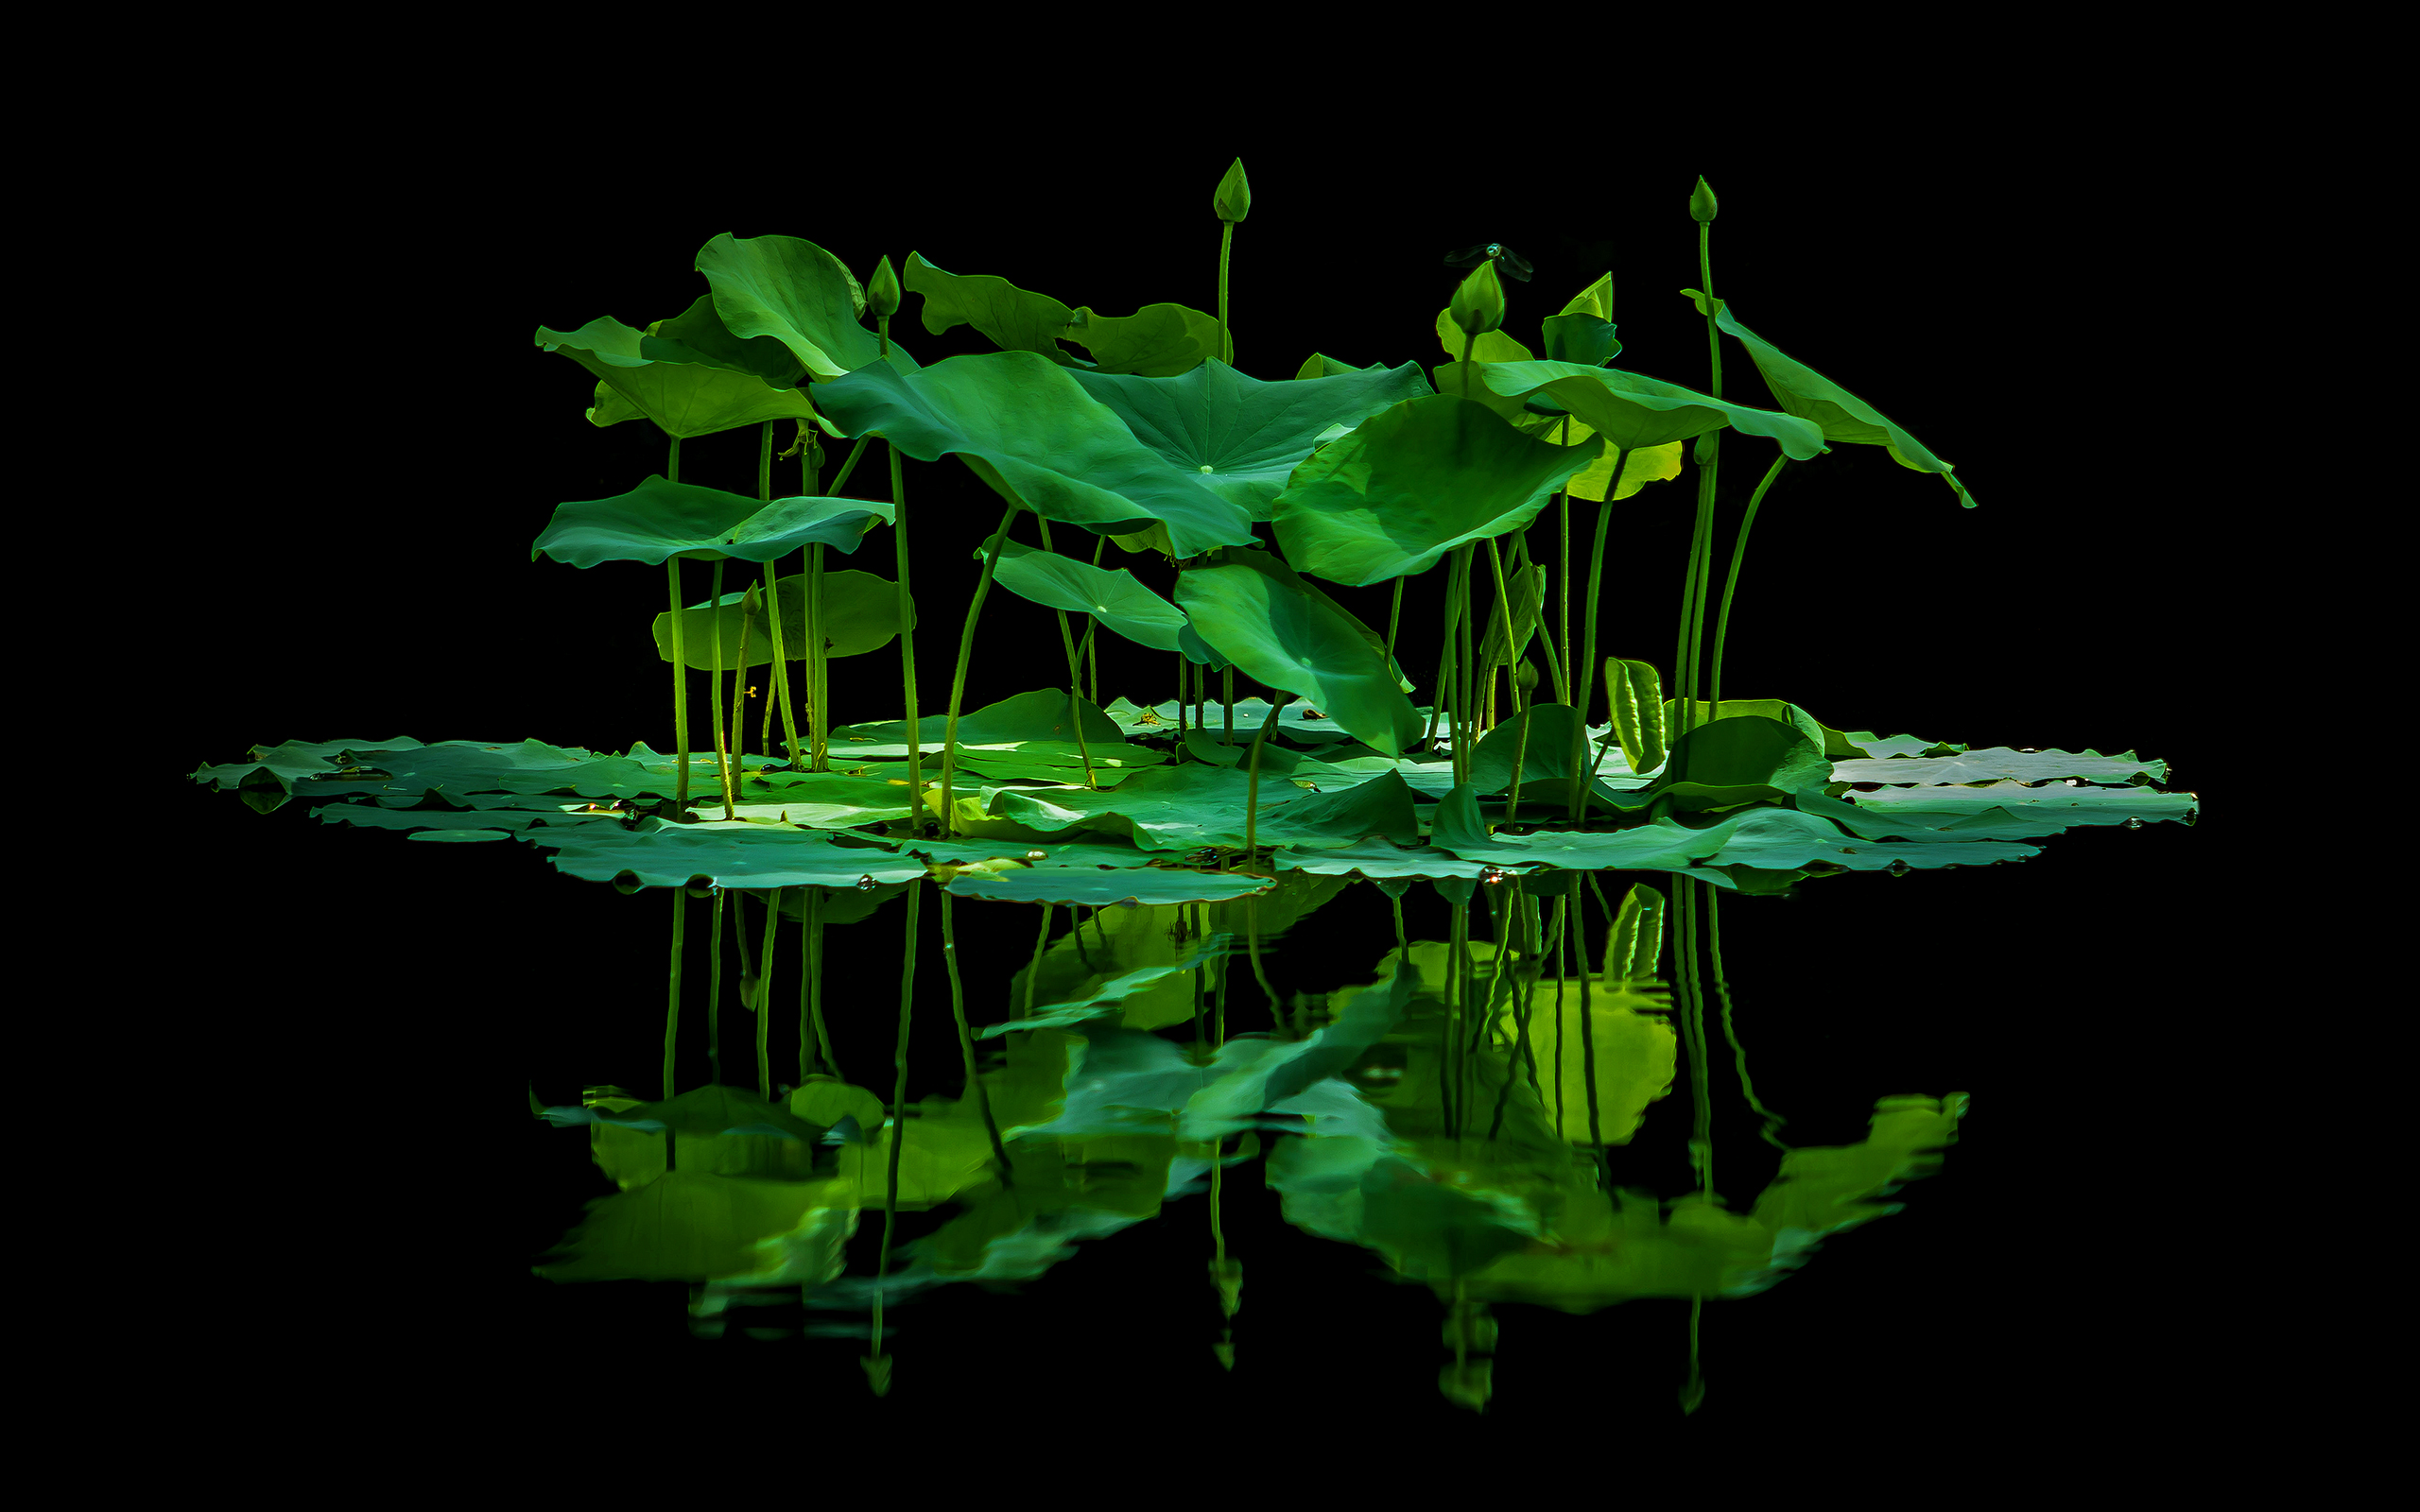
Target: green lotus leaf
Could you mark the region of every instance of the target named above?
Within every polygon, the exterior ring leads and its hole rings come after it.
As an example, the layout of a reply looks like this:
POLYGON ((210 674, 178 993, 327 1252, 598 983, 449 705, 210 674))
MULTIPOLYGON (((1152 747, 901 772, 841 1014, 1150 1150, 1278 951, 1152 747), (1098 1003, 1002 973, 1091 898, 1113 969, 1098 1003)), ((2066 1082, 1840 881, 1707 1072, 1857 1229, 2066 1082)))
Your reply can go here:
POLYGON ((613 498, 562 503, 530 549, 533 562, 542 554, 581 569, 616 559, 659 564, 670 558, 771 561, 809 544, 827 544, 852 555, 867 531, 892 519, 890 504, 865 500, 802 496, 765 502, 704 486, 676 483, 654 473, 635 489, 613 498))
POLYGON ((1110 906, 1131 900, 1145 905, 1223 902, 1269 888, 1271 879, 1251 875, 1146 868, 1138 871, 1086 871, 1070 868, 1036 868, 992 875, 963 875, 950 882, 947 889, 958 896, 1005 902, 1110 906))
MULTIPOLYGON (((1481 387, 1495 396, 1493 407, 1537 396, 1552 402, 1587 425, 1611 447, 1631 451, 1686 439, 1727 425, 1744 434, 1772 438, 1792 459, 1807 460, 1824 451, 1824 432, 1813 422, 1794 415, 1740 405, 1645 375, 1569 362, 1524 361, 1475 365, 1472 387, 1475 401, 1481 387)), ((1460 375, 1441 369, 1437 377, 1441 392, 1456 392, 1460 375)))
MULTIPOLYGON (((1609 487, 1615 501, 1633 496, 1651 483, 1671 480, 1682 472, 1684 442, 1675 441, 1660 446, 1642 448, 1625 454, 1609 447, 1565 483, 1565 490, 1574 497, 1605 502, 1609 487)), ((1571 429, 1574 439, 1595 434, 1591 428, 1576 424, 1571 429)))
POLYGON ((1526 438, 1481 405, 1443 393, 1404 401, 1364 421, 1357 429, 1324 447, 1298 467, 1271 510, 1279 544, 1299 571, 1358 587, 1425 571, 1456 547, 1527 526, 1560 486, 1597 455, 1597 439, 1564 448, 1526 438))
POLYGON ((1219 349, 1219 326, 1216 317, 1180 304, 1164 302, 1145 306, 1130 317, 1103 317, 1083 306, 1076 311, 1064 337, 1087 348, 1097 372, 1157 378, 1178 375, 1210 361, 1219 349))
POLYGON ((1348 734, 1387 756, 1398 756, 1424 736, 1423 725, 1370 629, 1304 580, 1294 570, 1263 551, 1233 551, 1221 561, 1190 569, 1179 576, 1177 598, 1201 638, 1222 657, 1266 686, 1300 694, 1348 734))
MULTIPOLYGON (((747 590, 723 594, 717 604, 701 602, 683 610, 683 649, 686 664, 696 670, 736 670, 744 650, 747 666, 766 665, 773 660, 774 644, 761 600, 752 607, 746 605, 747 590), (720 659, 717 657, 717 630, 720 635, 720 659)), ((827 571, 823 576, 823 629, 829 658, 869 653, 890 644, 898 634, 897 583, 870 574, 852 571, 827 571)), ((796 573, 780 577, 775 593, 783 615, 783 645, 798 658, 808 644, 806 622, 807 575, 796 573)), ((669 610, 655 616, 650 628, 661 661, 672 661, 669 610)))
MULTIPOLYGON (((959 714, 958 739, 962 746, 1005 746, 1033 742, 1060 743, 1073 753, 1067 693, 1047 687, 1021 694, 959 714)), ((843 726, 831 731, 833 760, 837 763, 856 758, 879 758, 894 753, 905 755, 907 733, 904 720, 843 726)), ((1117 725, 1087 699, 1078 699, 1083 736, 1098 756, 1121 754, 1126 743, 1117 725)), ((939 746, 949 737, 946 713, 921 716, 917 729, 921 747, 939 746)))
MULTIPOLYGON (((1298 699, 1288 699, 1282 707, 1271 733, 1272 742, 1280 737, 1306 745, 1331 744, 1352 738, 1326 714, 1298 699)), ((1177 705, 1172 699, 1145 709, 1121 696, 1104 711, 1128 733, 1158 738, 1174 738, 1178 725, 1177 705)), ((1240 697, 1234 704, 1234 725, 1239 739, 1249 739, 1269 717, 1270 701, 1257 697, 1240 697)), ((1215 731, 1224 730, 1225 706, 1214 700, 1202 705, 1204 728, 1215 731)), ((1184 718, 1187 730, 1192 730, 1195 705, 1186 703, 1184 718)), ((1383 651, 1383 642, 1373 633, 1369 644, 1383 651)), ((1417 710, 1425 721, 1430 710, 1417 710)), ((1316 585, 1304 585, 1316 592, 1316 585)))
MULTIPOLYGON (((1501 329, 1477 335, 1469 360, 1479 363, 1521 361, 1530 359, 1534 354, 1525 346, 1501 329)), ((1460 363, 1464 357, 1465 333, 1452 320, 1449 305, 1439 311, 1434 329, 1440 343, 1450 363, 1460 363)))
POLYGON ((1531 864, 1579 870, 1656 870, 1687 872, 1719 886, 1737 886, 1733 879, 1710 868, 1734 864, 1780 872, 1818 863, 1852 870, 1880 870, 1901 864, 1916 868, 1983 865, 2039 854, 2038 848, 2005 841, 1941 842, 1875 842, 1843 833, 1838 825, 1815 814, 1772 807, 1753 807, 1698 830, 1668 817, 1616 832, 1540 831, 1528 834, 1485 834, 1475 798, 1466 787, 1456 789, 1440 802, 1431 823, 1431 843, 1461 858, 1505 867, 1531 864))
POLYGON ((1375 838, 1346 847, 1297 850, 1284 848, 1274 853, 1274 868, 1282 873, 1298 871, 1319 875, 1359 876, 1377 883, 1390 879, 1442 878, 1474 880, 1492 869, 1489 863, 1464 860, 1451 852, 1432 845, 1405 848, 1375 838))
POLYGON ((2166 761, 2139 759, 2131 751, 2108 757, 2088 749, 2081 753, 1989 747, 1939 757, 1900 756, 1884 759, 1834 759, 1834 781, 1858 783, 1923 784, 1960 784, 1989 782, 2038 782, 2072 778, 2101 783, 2133 782, 2139 777, 2155 782, 2168 781, 2169 769, 2166 761))
POLYGON ((925 332, 938 335, 967 323, 1002 349, 1034 352, 1065 365, 1076 360, 1058 344, 1076 314, 1072 308, 1049 296, 1025 290, 995 275, 958 275, 945 272, 911 250, 904 267, 902 281, 907 291, 923 297, 919 315, 925 332))
MULTIPOLYGON (((860 322, 867 304, 861 285, 837 257, 815 244, 787 235, 736 238, 726 232, 714 237, 698 254, 695 266, 708 281, 715 308, 724 327, 738 339, 769 336, 782 344, 818 380, 831 379, 884 360, 881 338, 860 322)), ((893 371, 915 372, 916 361, 894 340, 890 344, 888 364, 893 371)))
POLYGON ((2199 795, 2132 786, 2097 787, 2053 784, 2036 789, 2006 781, 1979 786, 1893 788, 1833 799, 1822 794, 1801 793, 1792 797, 1792 807, 1831 818, 1853 833, 1869 839, 1942 840, 2022 839, 2053 834, 2080 826, 2181 820, 2199 810, 2199 795))
POLYGON ((1583 366, 1604 366, 1623 349, 1615 325, 1591 313, 1580 312, 1547 318, 1542 323, 1547 360, 1575 363, 1583 366))
POLYGON ((689 362, 752 374, 775 389, 800 389, 810 380, 805 368, 782 342, 769 335, 741 339, 723 324, 710 293, 700 296, 683 315, 650 324, 639 344, 640 354, 656 361, 689 362))
MULTIPOLYGON (((1884 445, 1892 458, 1910 470, 1938 474, 1959 494, 1962 505, 1972 508, 1976 504, 1953 472, 1954 465, 1940 460, 1914 438, 1870 405, 1814 370, 1796 362, 1737 322, 1721 300, 1711 301, 1716 326, 1744 345, 1783 411, 1817 424, 1827 441, 1884 445)), ((1683 290, 1704 315, 1709 300, 1695 290, 1683 290)))
POLYGON ((994 572, 994 583, 1019 596, 1054 609, 1093 615, 1104 627, 1140 644, 1163 651, 1176 651, 1187 621, 1183 611, 1145 586, 1127 570, 1107 570, 1014 541, 1005 541, 994 572))
POLYGON ((1654 806, 1667 813, 1717 811, 1753 802, 1780 799, 1802 790, 1821 787, 1830 777, 1830 764, 1823 757, 1820 734, 1761 714, 1736 714, 1695 728, 1673 741, 1658 776, 1643 787, 1603 794, 1604 800, 1617 809, 1634 810, 1654 806))
MULTIPOLYGON (((1157 851, 1241 848, 1251 779, 1245 770, 1189 763, 1139 772, 1112 789, 1095 791, 1077 786, 1051 788, 1001 788, 990 793, 977 813, 1046 836, 1082 829, 1130 837, 1138 848, 1157 851)), ((1359 807, 1310 811, 1307 818, 1285 821, 1288 831, 1312 840, 1345 840, 1345 833, 1381 810, 1382 799, 1359 807)), ((1284 809, 1311 796, 1298 783, 1264 774, 1259 792, 1261 823, 1274 826, 1284 809)))
POLYGON ((1070 375, 1093 397, 1117 414, 1137 439, 1179 471, 1199 475, 1202 485, 1263 521, 1295 468, 1315 450, 1323 432, 1340 425, 1348 430, 1402 400, 1431 392, 1417 364, 1273 383, 1252 378, 1220 361, 1195 365, 1178 377, 1153 377, 1077 370, 1070 375))
MULTIPOLYGON (((1522 763, 1522 801, 1567 810, 1574 775, 1572 727, 1576 715, 1566 704, 1535 704, 1516 717, 1503 721, 1486 734, 1473 751, 1466 778, 1474 793, 1482 796, 1509 792, 1516 751, 1522 763), (1523 721, 1529 723, 1526 743, 1522 734, 1523 721)), ((1580 751, 1580 774, 1595 776, 1592 795, 1609 800, 1615 793, 1645 786, 1648 780, 1632 775, 1617 749, 1603 750, 1584 733, 1580 751)), ((1445 786, 1451 787, 1448 764, 1445 786)))
POLYGON ((846 888, 870 876, 874 885, 911 881, 925 875, 924 863, 866 847, 842 846, 820 834, 737 820, 674 824, 649 818, 631 831, 616 826, 590 826, 575 831, 537 830, 529 838, 554 852, 550 862, 566 874, 593 881, 612 881, 627 873, 642 886, 680 886, 705 876, 712 885, 766 888, 812 885, 846 888))
POLYGON ((1141 532, 1153 521, 1165 522, 1176 556, 1191 558, 1219 545, 1248 543, 1253 538, 1249 514, 1140 444, 1115 412, 1092 397, 1066 370, 1033 352, 1008 351, 951 359, 905 375, 879 363, 826 384, 817 393, 822 412, 847 437, 880 434, 910 456, 928 461, 955 453, 997 493, 1046 517, 1107 533, 1141 532))
POLYGON ((1351 373, 1389 371, 1384 363, 1374 363, 1365 368, 1359 368, 1316 352, 1304 363, 1295 375, 1298 380, 1307 380, 1351 373))
POLYGON ((774 387, 754 374, 696 360, 704 355, 678 343, 658 340, 605 316, 567 334, 538 327, 533 340, 542 351, 561 352, 597 378, 597 398, 588 416, 599 427, 640 416, 654 421, 668 435, 686 438, 775 420, 813 421, 816 409, 806 395, 795 387, 774 387))
POLYGON ((1491 670, 1512 662, 1524 655, 1538 626, 1546 593, 1547 568, 1533 565, 1527 573, 1508 568, 1505 587, 1512 601, 1514 631, 1508 638, 1503 601, 1494 601, 1478 654, 1479 666, 1491 670))

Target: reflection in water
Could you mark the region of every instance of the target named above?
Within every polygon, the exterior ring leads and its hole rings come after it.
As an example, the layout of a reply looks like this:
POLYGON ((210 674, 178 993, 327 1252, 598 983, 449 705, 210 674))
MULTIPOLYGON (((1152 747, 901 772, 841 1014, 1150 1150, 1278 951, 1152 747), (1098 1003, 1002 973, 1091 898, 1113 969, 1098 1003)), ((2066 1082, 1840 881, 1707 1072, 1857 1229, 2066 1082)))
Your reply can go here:
MULTIPOLYGON (((1244 1273, 1220 1223, 1229 1171, 1254 1162, 1298 1229, 1367 1250, 1442 1303, 1444 1397, 1475 1410, 1489 1401, 1500 1302, 1582 1314, 1639 1297, 1691 1301, 1685 1410, 1703 1398, 1696 1337, 1704 1301, 1753 1297, 1806 1262, 1823 1237, 1897 1211, 1888 1194, 1936 1168, 1965 1106, 1962 1095, 1882 1097, 1860 1143, 1791 1149, 1754 1092, 1720 967, 1715 887, 1682 874, 1622 885, 1611 872, 1435 881, 1455 907, 1447 939, 1408 937, 1401 897, 1413 881, 1292 872, 1271 889, 1232 902, 1036 907, 1030 957, 1010 980, 1005 1021, 973 1022, 958 970, 952 892, 915 881, 841 887, 675 889, 664 1081, 653 1100, 620 1087, 591 1087, 578 1107, 531 1107, 557 1126, 586 1126, 592 1159, 613 1186, 537 1270, 553 1282, 631 1279, 691 1283, 693 1328, 718 1332, 735 1307, 803 1305, 811 1333, 856 1332, 871 1389, 888 1392, 899 1332, 885 1308, 935 1286, 1031 1280, 1076 1252, 1198 1193, 1209 1205, 1208 1275, 1227 1323, 1213 1350, 1233 1370, 1244 1273), (824 967, 828 931, 850 928, 851 957, 904 951, 892 1064, 841 1068, 833 1054, 824 967), (1320 936, 1311 916, 1350 885, 1388 891, 1394 928, 1357 986, 1280 996, 1262 956, 1281 935, 1332 955, 1362 942, 1320 936), (965 1096, 904 1102, 913 1022, 917 934, 939 923, 965 1096), (1718 1190, 1708 984, 1732 1075, 1783 1157, 1775 1179, 1744 1203, 1718 1190), (1661 1196, 1622 1160, 1685 1073, 1691 1186, 1661 1196), (674 1064, 682 976, 698 921, 711 929, 706 1067, 674 1064), (723 981, 753 1040, 752 1066, 723 1059, 723 981), (883 1235, 871 1269, 849 1270, 847 1244, 876 1212, 883 1235), (900 1212, 940 1214, 932 1231, 900 1240, 900 1212)), ((848 1012, 890 1011, 857 997, 848 1012)))

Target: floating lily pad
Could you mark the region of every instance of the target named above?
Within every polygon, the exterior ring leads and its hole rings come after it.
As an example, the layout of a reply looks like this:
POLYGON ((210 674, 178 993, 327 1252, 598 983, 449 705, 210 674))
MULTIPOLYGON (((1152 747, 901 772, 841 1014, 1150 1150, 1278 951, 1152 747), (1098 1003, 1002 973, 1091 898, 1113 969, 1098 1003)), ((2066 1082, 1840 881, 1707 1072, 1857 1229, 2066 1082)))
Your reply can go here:
POLYGON ((2025 751, 2003 747, 1985 747, 1950 755, 1835 761, 1833 780, 1854 783, 1944 784, 2010 781, 2031 782, 2074 778, 2095 782, 2129 782, 2139 777, 2156 782, 2169 779, 2167 762, 2136 758, 2131 751, 2106 757, 2088 749, 2079 754, 2056 750, 2025 751))
POLYGON ((808 885, 850 887, 870 877, 874 885, 914 880, 926 874, 924 863, 871 849, 838 845, 820 834, 742 821, 711 821, 683 825, 648 819, 633 830, 600 825, 572 832, 537 831, 529 838, 554 852, 549 860, 564 873, 591 881, 613 881, 627 874, 642 886, 679 886, 703 876, 715 886, 764 888, 808 885))

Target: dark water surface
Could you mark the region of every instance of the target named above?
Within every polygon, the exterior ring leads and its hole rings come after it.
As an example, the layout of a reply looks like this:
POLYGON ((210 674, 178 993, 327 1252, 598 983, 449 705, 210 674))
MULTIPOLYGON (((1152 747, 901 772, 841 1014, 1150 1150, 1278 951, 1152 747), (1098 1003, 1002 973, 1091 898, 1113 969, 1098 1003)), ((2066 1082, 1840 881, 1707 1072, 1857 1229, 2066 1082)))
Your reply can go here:
MULTIPOLYGON (((614 1083, 654 1096, 663 1036, 668 896, 566 879, 523 845, 432 846, 312 824, 298 804, 266 816, 199 793, 218 859, 192 898, 175 967, 245 981, 233 1053, 222 1026, 196 1023, 188 1050, 265 1094, 251 1136, 281 1152, 272 1169, 250 1168, 213 1223, 257 1300, 224 1325, 345 1381, 344 1400, 385 1419, 500 1411, 509 1421, 610 1417, 614 1393, 652 1383, 708 1411, 808 1402, 820 1421, 1034 1413, 1144 1434, 1190 1415, 1354 1418, 1483 1432, 1441 1389, 1446 1302, 1370 1250, 1288 1225, 1253 1160, 1222 1177, 1221 1228, 1244 1280, 1231 1324, 1208 1276, 1213 1245, 1203 1181, 1182 1183, 1157 1215, 1093 1240, 1020 1287, 942 1284, 888 1307, 890 1396, 868 1392, 864 1313, 746 1306, 700 1322, 681 1281, 548 1282, 531 1270, 611 1186, 591 1159, 589 1133, 534 1119, 528 1102, 578 1106, 583 1087, 614 1083)), ((2070 831, 2020 865, 1812 879, 1787 898, 1725 896, 1720 906, 1737 1026, 1758 1093, 1797 1146, 1861 1142, 1878 1098, 1905 1094, 1972 1099, 1940 1169, 1888 1197, 1905 1210, 1831 1237, 1769 1291, 1704 1304, 1700 1431, 1778 1427, 1995 1438, 2048 1415, 2045 1381, 2105 1381, 2155 1368, 2161 1303, 2139 1291, 2171 1257, 2138 1235, 2151 1217, 2134 1185, 2157 1112, 2141 1048, 2206 985, 2205 830, 2070 831)), ((1502 1301, 1483 1430, 1628 1421, 1681 1432, 1690 1302, 1649 1297, 1582 1314, 1502 1301)), ((827 930, 826 1005, 836 1056, 851 1080, 889 1096, 902 905, 896 900, 865 922, 827 930)), ((1357 880, 1263 953, 1270 981, 1288 998, 1370 983, 1395 938, 1390 898, 1357 880)), ((971 1022, 1005 1020, 1040 921, 1036 906, 959 900, 954 906, 971 1022)), ((1743 1212, 1777 1170, 1708 1006, 1718 1191, 1743 1212)), ((908 1098, 962 1095, 933 888, 925 886, 908 1098)), ((1686 1061, 1631 1142, 1609 1152, 1614 1183, 1674 1198, 1690 1191, 1686 1061)), ((704 902, 692 902, 681 1087, 704 1082, 704 902)), ((775 1081, 795 1082, 797 926, 782 941, 770 1038, 775 1081)), ((752 1019, 731 1003, 722 1011, 726 1082, 754 1087, 752 1019)), ((1409 937, 1443 941, 1449 905, 1425 880, 1402 899, 1409 937)), ((1263 1000, 1240 960, 1228 1005, 1230 1035, 1269 1029, 1263 1000)), ((870 1210, 846 1249, 849 1277, 873 1274, 882 1217, 870 1210)), ((900 1217, 900 1243, 934 1229, 946 1210, 900 1217)), ((1605 873, 1609 898, 1635 880, 1668 888, 1667 873, 1605 873)), ((1594 902, 1587 910, 1591 955, 1604 949, 1594 902)))

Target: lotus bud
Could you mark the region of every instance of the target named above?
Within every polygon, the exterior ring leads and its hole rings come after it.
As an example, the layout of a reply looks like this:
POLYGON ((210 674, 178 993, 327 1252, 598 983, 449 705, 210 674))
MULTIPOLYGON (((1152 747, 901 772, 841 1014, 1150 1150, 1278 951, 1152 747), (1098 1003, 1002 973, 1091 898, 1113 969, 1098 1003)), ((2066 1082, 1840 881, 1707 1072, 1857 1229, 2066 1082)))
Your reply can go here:
POLYGON ((1493 259, 1480 263, 1461 283, 1449 304, 1449 314, 1455 325, 1470 336, 1500 330, 1506 312, 1505 296, 1493 259))
POLYGON ((896 313, 902 301, 902 288, 887 253, 879 262, 866 288, 867 306, 870 313, 878 318, 887 318, 896 313))
POLYGON ((1703 223, 1709 223, 1717 217, 1717 198, 1702 175, 1690 198, 1690 213, 1694 220, 1703 223))
POLYGON ((1514 666, 1514 678, 1525 704, 1530 698, 1540 682, 1540 675, 1533 663, 1524 657, 1514 666))
POLYGON ((1710 430, 1700 435, 1693 444, 1693 461, 1700 467, 1712 466, 1715 461, 1717 454, 1716 431, 1710 430))
POLYGON ((1223 221, 1239 223, 1246 219, 1251 200, 1247 178, 1238 157, 1223 176, 1214 195, 1214 209, 1218 217, 1223 221))

